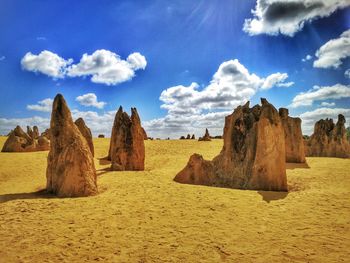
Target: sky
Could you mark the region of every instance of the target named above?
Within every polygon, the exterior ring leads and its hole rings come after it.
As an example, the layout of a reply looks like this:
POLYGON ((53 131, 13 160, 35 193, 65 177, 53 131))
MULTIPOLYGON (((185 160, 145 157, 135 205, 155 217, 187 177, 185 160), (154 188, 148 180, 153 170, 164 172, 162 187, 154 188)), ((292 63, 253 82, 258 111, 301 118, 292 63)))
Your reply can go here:
POLYGON ((101 134, 110 135, 115 113, 120 105, 129 113, 131 107, 137 107, 143 126, 150 137, 175 138, 188 134, 203 135, 206 127, 213 136, 222 134, 225 116, 233 112, 236 107, 250 101, 252 106, 260 102, 260 98, 264 97, 277 108, 288 107, 291 116, 301 117, 303 134, 312 134, 314 122, 322 118, 332 118, 336 120, 338 114, 343 114, 347 119, 346 127, 350 125, 350 2, 346 0, 181 0, 55 1, 0 0, 0 134, 6 134, 17 126, 37 125, 42 131, 49 127, 52 102, 57 93, 63 94, 71 110, 74 119, 82 116, 95 136, 101 134))

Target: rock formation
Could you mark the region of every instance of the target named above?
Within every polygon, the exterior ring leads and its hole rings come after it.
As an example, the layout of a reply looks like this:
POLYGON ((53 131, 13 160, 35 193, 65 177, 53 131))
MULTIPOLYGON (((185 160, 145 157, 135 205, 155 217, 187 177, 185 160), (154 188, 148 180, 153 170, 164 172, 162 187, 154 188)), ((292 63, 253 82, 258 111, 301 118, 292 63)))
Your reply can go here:
POLYGON ((142 131, 144 140, 148 140, 148 137, 146 132, 144 128, 142 126, 142 131))
POLYGON ((301 118, 296 118, 290 117, 288 109, 284 108, 280 108, 279 113, 282 123, 284 129, 285 137, 286 162, 295 163, 305 163, 305 155, 304 144, 301 127, 301 118))
POLYGON ((98 138, 105 138, 105 135, 104 134, 100 134, 99 133, 98 138))
POLYGON ((309 139, 305 141, 305 150, 306 156, 325 157, 331 157, 350 158, 350 144, 347 138, 345 126, 345 117, 339 113, 337 122, 335 125, 332 119, 321 120, 317 121, 314 127, 314 132, 309 139))
POLYGON ((185 140, 186 139, 185 136, 182 136, 181 135, 180 140, 185 140))
POLYGON ((52 109, 50 126, 51 134, 51 143, 46 174, 47 178, 47 191, 55 194, 60 197, 74 197, 94 195, 98 193, 96 181, 96 172, 93 157, 86 140, 72 120, 71 113, 62 95, 58 93, 54 100, 52 109))
POLYGON ((189 139, 187 140, 191 139, 191 135, 189 134, 187 134, 186 139, 189 139))
POLYGON ((81 133, 86 140, 89 146, 91 152, 94 157, 94 148, 92 136, 91 130, 87 127, 83 119, 82 118, 78 118, 75 122, 75 124, 78 128, 81 133))
POLYGON ((204 136, 199 138, 199 141, 211 141, 211 140, 208 129, 206 129, 205 132, 204 136))
POLYGON ((41 133, 41 136, 43 136, 50 140, 51 134, 50 133, 50 129, 46 129, 45 131, 41 133))
POLYGON ((50 149, 50 144, 49 139, 36 136, 38 134, 38 130, 36 126, 35 132, 30 128, 32 127, 27 126, 27 133, 23 131, 23 129, 18 125, 14 130, 10 132, 9 136, 4 145, 1 152, 22 152, 45 151, 50 149))
POLYGON ((191 139, 195 140, 193 139, 195 139, 195 134, 192 134, 191 139))
POLYGON ((232 114, 225 118, 224 137, 224 145, 220 154, 211 161, 207 161, 197 154, 192 155, 189 162, 184 169, 177 174, 174 180, 181 183, 197 184, 244 189, 275 191, 287 191, 287 184, 285 160, 285 144, 283 127, 278 113, 276 109, 264 99, 261 99, 262 106, 259 105, 249 108, 249 102, 242 106, 237 107, 232 114))
POLYGON ((145 151, 144 140, 144 134, 142 130, 141 123, 139 116, 137 112, 136 108, 131 108, 131 118, 127 113, 123 111, 121 105, 116 114, 112 130, 108 159, 111 160, 112 166, 111 165, 112 170, 122 171, 125 170, 144 170, 145 151))

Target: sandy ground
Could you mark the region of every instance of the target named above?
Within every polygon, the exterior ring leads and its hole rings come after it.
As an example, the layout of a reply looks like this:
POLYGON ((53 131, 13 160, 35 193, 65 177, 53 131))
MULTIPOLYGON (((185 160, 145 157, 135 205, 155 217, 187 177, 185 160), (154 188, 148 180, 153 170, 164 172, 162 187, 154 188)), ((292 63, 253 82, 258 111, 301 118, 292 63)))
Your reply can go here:
MULTIPOLYGON (((160 262, 350 262, 350 160, 331 158, 307 158, 309 166, 288 164, 288 183, 293 190, 287 194, 283 193, 248 191, 178 184, 172 180, 176 173, 182 169, 193 152, 202 153, 207 160, 217 155, 223 145, 221 139, 210 142, 186 141, 146 141, 146 170, 142 172, 109 172, 104 169, 110 166, 97 160, 107 154, 109 139, 94 139, 97 165, 100 195, 86 198, 60 199, 48 196, 38 191, 44 188, 46 182, 45 173, 47 152, 25 153, 0 153, 0 262, 160 262)), ((6 138, 0 137, 0 148, 6 138)))

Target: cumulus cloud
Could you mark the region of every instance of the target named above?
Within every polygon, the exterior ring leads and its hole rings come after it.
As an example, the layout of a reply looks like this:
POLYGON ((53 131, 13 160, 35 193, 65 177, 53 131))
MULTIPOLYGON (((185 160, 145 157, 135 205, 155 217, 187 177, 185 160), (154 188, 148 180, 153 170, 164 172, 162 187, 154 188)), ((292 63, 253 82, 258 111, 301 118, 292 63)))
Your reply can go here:
POLYGON ((165 117, 145 122, 145 128, 151 132, 152 136, 163 137, 177 137, 186 133, 195 133, 197 136, 202 135, 203 131, 206 127, 211 129, 213 134, 222 134, 222 130, 225 116, 231 113, 234 108, 248 101, 260 90, 265 89, 269 89, 275 86, 289 86, 293 83, 284 83, 288 76, 286 73, 275 73, 265 78, 262 78, 250 72, 236 59, 223 62, 213 76, 208 85, 202 88, 196 83, 192 83, 188 86, 180 85, 168 88, 161 93, 160 99, 163 103, 160 107, 167 110, 167 114, 165 117))
POLYGON ((71 66, 67 69, 67 75, 71 77, 87 76, 91 76, 91 81, 95 83, 102 83, 108 85, 116 85, 123 82, 130 80, 135 76, 135 70, 145 69, 147 63, 145 57, 138 53, 134 53, 130 55, 126 60, 122 60, 119 55, 108 50, 100 49, 102 50, 96 50, 92 55, 84 54, 81 59, 79 63, 71 66))
POLYGON ((65 60, 56 54, 46 50, 37 55, 35 55, 29 52, 22 58, 21 63, 23 69, 29 71, 42 73, 54 78, 64 78, 65 76, 74 77, 82 77, 91 76, 91 82, 109 85, 115 85, 132 79, 135 75, 135 71, 145 69, 147 64, 146 58, 138 52, 133 53, 128 56, 126 60, 121 59, 119 55, 108 50, 101 49, 96 51, 90 55, 84 53, 79 63, 74 64, 72 59, 65 60))
POLYGON ((308 54, 307 56, 306 54, 306 57, 302 59, 302 62, 305 62, 312 59, 312 56, 308 54))
POLYGON ((257 0, 256 5, 254 10, 252 10, 253 18, 245 19, 243 30, 251 35, 265 34, 273 35, 284 34, 282 35, 292 36, 303 28, 306 23, 320 18, 329 16, 337 10, 342 9, 350 5, 349 0, 268 0, 257 0))
POLYGON ((39 100, 37 104, 27 105, 27 109, 29 110, 45 112, 50 112, 52 109, 53 99, 49 98, 47 98, 45 99, 40 101, 39 100))
POLYGON ((74 61, 71 59, 66 60, 56 54, 46 50, 45 50, 36 55, 29 52, 25 54, 21 61, 22 68, 28 71, 37 72, 47 75, 54 78, 63 78, 65 74, 66 68, 69 65, 74 61))
POLYGON ((97 97, 94 93, 88 93, 77 97, 76 100, 78 102, 82 105, 84 106, 88 106, 95 107, 101 109, 106 105, 106 102, 98 102, 97 97))
POLYGON ((18 125, 19 125, 23 128, 24 128, 28 125, 29 126, 34 126, 34 125, 38 126, 39 130, 39 131, 43 131, 50 126, 50 119, 48 118, 41 118, 43 117, 33 116, 35 117, 25 118, 9 118, 11 119, 5 118, 0 118, 0 134, 5 135, 6 135, 18 125))
POLYGON ((310 106, 312 105, 314 101, 320 101, 330 99, 337 99, 346 98, 350 97, 350 85, 334 84, 336 85, 330 86, 323 86, 325 87, 314 86, 313 89, 309 90, 306 92, 299 93, 298 95, 294 97, 290 106, 291 107, 310 106))
POLYGON ((328 107, 330 107, 335 106, 335 102, 330 102, 332 103, 328 102, 323 102, 322 101, 321 106, 328 107))
POLYGON ((350 78, 350 69, 347 69, 344 73, 344 75, 346 78, 350 78))
POLYGON ((339 38, 329 40, 329 41, 319 48, 316 53, 317 60, 314 61, 313 66, 317 68, 338 68, 342 64, 342 60, 350 56, 350 29, 345 31, 341 34, 339 38))
POLYGON ((343 114, 345 117, 347 121, 347 126, 349 125, 350 115, 350 109, 344 108, 330 108, 322 107, 324 108, 319 108, 312 111, 308 111, 301 114, 299 116, 302 120, 302 126, 303 134, 309 134, 309 135, 313 133, 314 125, 318 120, 328 118, 332 118, 336 123, 338 115, 339 114, 343 114))

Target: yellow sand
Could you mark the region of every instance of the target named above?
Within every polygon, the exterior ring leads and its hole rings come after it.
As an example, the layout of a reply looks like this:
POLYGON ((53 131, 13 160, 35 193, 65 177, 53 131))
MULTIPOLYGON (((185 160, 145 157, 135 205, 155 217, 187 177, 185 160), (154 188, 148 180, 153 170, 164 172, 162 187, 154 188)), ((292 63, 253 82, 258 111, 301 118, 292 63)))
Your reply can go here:
MULTIPOLYGON (((178 262, 350 262, 350 160, 331 158, 308 158, 309 170, 302 165, 290 165, 287 171, 289 184, 294 190, 288 194, 238 190, 178 184, 172 180, 176 173, 182 169, 193 152, 202 153, 207 160, 213 158, 221 149, 222 141, 203 142, 182 140, 166 141, 146 141, 146 170, 142 172, 107 172, 102 170, 110 166, 106 163, 100 164, 98 158, 106 155, 109 139, 94 139, 100 194, 93 197, 69 199, 50 198, 35 192, 45 187, 46 180, 45 175, 47 152, 25 153, 0 153, 0 262, 178 262)), ((0 137, 0 148, 6 138, 0 137)))

